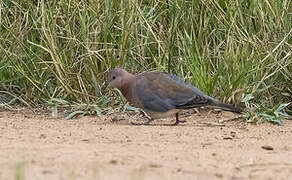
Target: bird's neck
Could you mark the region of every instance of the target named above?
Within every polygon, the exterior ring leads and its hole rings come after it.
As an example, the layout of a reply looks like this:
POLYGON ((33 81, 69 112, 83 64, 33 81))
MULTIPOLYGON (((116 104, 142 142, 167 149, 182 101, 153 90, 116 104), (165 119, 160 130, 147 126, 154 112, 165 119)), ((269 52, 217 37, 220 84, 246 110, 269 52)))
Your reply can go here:
POLYGON ((128 75, 127 73, 127 79, 126 77, 124 83, 123 81, 123 86, 120 87, 120 90, 124 97, 130 102, 132 102, 132 87, 135 77, 134 75, 129 73, 128 75))

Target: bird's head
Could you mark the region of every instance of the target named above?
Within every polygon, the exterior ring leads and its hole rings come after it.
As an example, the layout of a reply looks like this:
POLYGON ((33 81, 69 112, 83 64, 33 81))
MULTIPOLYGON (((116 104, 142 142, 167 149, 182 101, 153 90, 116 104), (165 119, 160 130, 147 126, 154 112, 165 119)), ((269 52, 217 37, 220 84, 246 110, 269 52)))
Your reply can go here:
POLYGON ((120 89, 123 85, 124 83, 131 74, 129 73, 125 70, 121 68, 116 68, 112 70, 111 70, 107 73, 106 80, 105 84, 103 89, 106 89, 108 87, 116 88, 120 89))

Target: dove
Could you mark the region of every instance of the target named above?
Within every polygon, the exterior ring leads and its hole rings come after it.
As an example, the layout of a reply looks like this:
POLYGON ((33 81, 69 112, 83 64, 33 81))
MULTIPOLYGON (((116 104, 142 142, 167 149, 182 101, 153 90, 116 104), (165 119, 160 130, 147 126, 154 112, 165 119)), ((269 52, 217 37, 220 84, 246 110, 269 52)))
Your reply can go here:
MULTIPOLYGON (((145 125, 149 125, 153 120, 173 116, 175 115, 176 119, 175 123, 171 125, 179 125, 179 112, 185 109, 197 108, 207 106, 218 108, 220 109, 237 113, 241 113, 242 110, 231 105, 220 102, 220 101, 205 94, 196 87, 187 83, 180 78, 172 74, 164 72, 146 72, 135 75, 128 72, 122 68, 116 68, 111 70, 107 74, 104 88, 110 87, 119 89, 128 102, 134 106, 143 110, 149 117, 148 121, 141 124, 145 125)), ((137 125, 136 123, 131 123, 137 125)))

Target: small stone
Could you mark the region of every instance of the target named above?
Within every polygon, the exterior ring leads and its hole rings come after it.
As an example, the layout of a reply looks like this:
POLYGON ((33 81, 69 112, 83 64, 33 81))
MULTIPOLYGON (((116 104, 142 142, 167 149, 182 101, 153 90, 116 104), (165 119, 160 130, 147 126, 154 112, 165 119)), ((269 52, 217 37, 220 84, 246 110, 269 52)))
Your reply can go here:
POLYGON ((45 174, 49 174, 53 172, 49 170, 48 170, 43 170, 42 173, 45 174))
POLYGON ((47 136, 44 134, 40 134, 39 138, 41 139, 45 139, 47 136))
POLYGON ((158 168, 163 166, 161 165, 155 164, 152 163, 148 165, 153 168, 158 168))
POLYGON ((232 140, 233 138, 229 136, 227 136, 222 138, 225 140, 232 140))
POLYGON ((89 139, 82 139, 81 141, 85 142, 89 142, 89 139))
POLYGON ((215 173, 215 176, 219 178, 223 178, 223 174, 219 173, 215 173))
POLYGON ((267 145, 266 146, 262 146, 262 149, 269 150, 273 150, 275 149, 271 146, 267 145))
POLYGON ((118 161, 116 160, 110 160, 109 163, 112 164, 117 164, 118 161))

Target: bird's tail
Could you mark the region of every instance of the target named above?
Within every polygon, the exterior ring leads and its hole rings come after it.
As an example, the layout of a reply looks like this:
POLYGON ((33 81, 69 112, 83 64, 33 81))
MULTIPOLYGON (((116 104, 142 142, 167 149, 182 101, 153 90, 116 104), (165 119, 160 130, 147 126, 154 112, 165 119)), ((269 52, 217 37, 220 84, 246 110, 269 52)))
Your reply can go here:
POLYGON ((221 102, 217 100, 214 101, 213 99, 212 103, 211 107, 212 105, 213 107, 228 111, 230 111, 236 113, 242 113, 242 109, 229 104, 226 104, 221 102))

